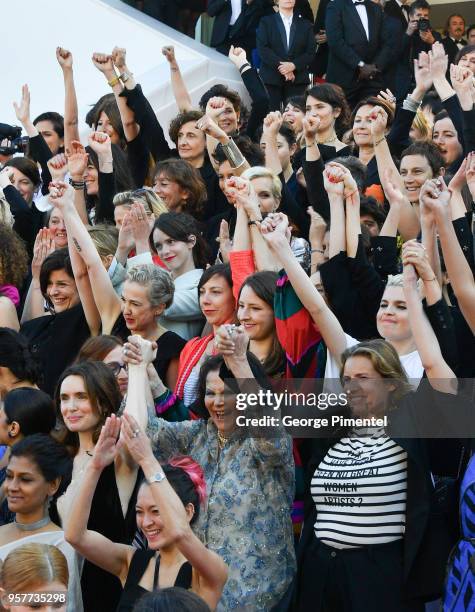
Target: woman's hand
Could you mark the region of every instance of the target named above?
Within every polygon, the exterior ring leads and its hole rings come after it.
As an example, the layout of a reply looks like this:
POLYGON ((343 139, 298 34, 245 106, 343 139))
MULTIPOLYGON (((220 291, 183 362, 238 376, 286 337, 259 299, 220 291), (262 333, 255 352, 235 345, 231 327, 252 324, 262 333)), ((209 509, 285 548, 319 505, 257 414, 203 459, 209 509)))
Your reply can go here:
POLYGON ((436 220, 439 219, 450 219, 451 212, 450 209, 450 199, 451 195, 445 183, 441 177, 435 179, 427 180, 421 188, 420 197, 420 204, 433 214, 436 220))
POLYGON ((348 168, 336 162, 330 162, 327 166, 330 170, 335 170, 340 172, 339 176, 342 176, 343 180, 344 190, 343 194, 346 199, 358 192, 358 188, 357 184, 348 168))
POLYGON ((119 450, 118 440, 121 429, 121 419, 114 414, 106 419, 105 423, 102 427, 100 435, 94 449, 94 453, 90 463, 90 468, 101 471, 113 462, 119 450))
POLYGON ((283 119, 281 113, 277 111, 268 113, 268 114, 265 118, 263 124, 263 134, 265 137, 276 138, 283 123, 283 119))
POLYGON ((130 414, 125 413, 122 418, 122 434, 123 440, 132 458, 137 464, 141 466, 147 463, 156 462, 158 463, 154 457, 150 441, 144 431, 142 431, 137 422, 130 414))
POLYGON ((12 168, 7 166, 0 171, 0 189, 3 189, 7 187, 12 185, 12 183, 13 173, 12 168))
POLYGON ((309 232, 309 240, 311 245, 317 244, 322 245, 327 228, 327 224, 321 215, 314 210, 312 206, 307 207, 307 212, 309 215, 311 220, 309 232))
POLYGON ((446 81, 446 74, 448 66, 448 57, 442 44, 438 42, 436 42, 432 45, 432 49, 429 53, 429 62, 430 74, 433 81, 442 80, 446 81))
POLYGON ((463 161, 459 168, 449 183, 448 188, 451 193, 456 192, 461 192, 462 189, 466 182, 466 178, 467 164, 470 153, 463 161))
POLYGON ((17 119, 23 124, 27 124, 30 120, 30 94, 29 89, 27 84, 22 85, 22 95, 21 99, 20 104, 13 102, 15 112, 17 119))
POLYGON ((388 201, 391 206, 397 205, 401 205, 404 203, 405 197, 395 182, 393 182, 393 171, 390 169, 386 169, 384 172, 384 192, 388 201))
POLYGON ((260 227, 261 233, 268 245, 272 248, 277 249, 282 245, 283 241, 287 243, 290 242, 291 234, 288 217, 282 213, 269 213, 265 219, 261 222, 260 227))
POLYGON ((82 181, 88 164, 88 155, 83 145, 79 141, 73 140, 70 146, 66 151, 66 156, 68 164, 68 170, 73 180, 78 181, 82 181))
POLYGON ((228 56, 234 65, 239 69, 245 64, 247 63, 247 59, 245 50, 239 47, 231 46, 228 56))
POLYGON ((99 157, 108 157, 112 159, 112 155, 111 142, 109 135, 104 132, 96 132, 89 133, 88 140, 89 146, 94 150, 99 157))
POLYGON ((71 52, 61 47, 56 47, 56 56, 57 60, 63 71, 72 69, 73 63, 73 57, 71 52))
POLYGON ((198 120, 196 124, 196 128, 200 130, 206 134, 220 141, 222 139, 228 140, 226 133, 221 129, 215 121, 215 118, 207 114, 205 114, 202 118, 198 120))
POLYGON ((452 64, 450 67, 450 72, 451 82, 459 100, 462 110, 468 111, 472 109, 473 105, 474 78, 471 70, 462 66, 452 64))
POLYGON ((176 64, 176 60, 174 47, 172 46, 164 46, 162 49, 162 53, 165 57, 169 63, 171 65, 176 64))
POLYGON ((410 263, 406 263, 403 267, 403 290, 406 297, 412 296, 416 296, 420 300, 417 287, 417 275, 415 267, 410 263))
POLYGON ((404 266, 408 265, 412 265, 421 279, 426 282, 433 281, 436 277, 430 265, 426 250, 422 244, 415 240, 411 240, 404 243, 402 251, 402 261, 404 266))
POLYGON ((39 230, 34 243, 32 265, 31 263, 32 277, 34 280, 39 282, 40 273, 42 265, 47 256, 51 254, 55 249, 54 236, 54 231, 44 228, 39 230))
POLYGON ((48 160, 47 165, 51 175, 53 181, 63 181, 68 171, 68 162, 66 157, 64 153, 59 153, 53 157, 48 160))
POLYGON ((92 61, 95 67, 107 77, 108 79, 115 74, 114 64, 110 55, 96 52, 94 52, 92 56, 92 61))
POLYGON ((414 70, 416 86, 420 93, 422 95, 431 88, 433 83, 433 79, 430 68, 430 62, 428 53, 424 52, 419 53, 419 58, 414 60, 414 70))
POLYGON ((151 231, 149 219, 141 202, 137 201, 132 204, 132 207, 129 213, 132 227, 132 232, 136 248, 140 248, 138 246, 139 244, 143 253, 143 248, 149 251, 149 238, 151 231))
POLYGON ((395 113, 396 107, 396 98, 390 89, 386 89, 385 91, 383 90, 380 91, 377 97, 380 100, 390 107, 393 113, 395 113))
POLYGON ((112 61, 115 66, 121 74, 125 70, 126 66, 126 49, 115 46, 112 51, 111 56, 112 61))
POLYGON ((141 336, 136 335, 132 335, 124 345, 123 350, 123 355, 124 361, 131 365, 140 365, 142 364, 146 366, 154 361, 157 351, 157 346, 156 342, 151 342, 142 338, 141 336))
POLYGON ((475 200, 475 152, 470 152, 467 157, 466 172, 466 181, 471 194, 473 200, 475 200))
POLYGON ((370 126, 373 143, 375 144, 384 138, 386 132, 388 119, 388 115, 386 111, 381 107, 375 106, 372 111, 370 117, 370 126))
POLYGON ((245 332, 243 327, 230 324, 226 324, 219 327, 215 336, 215 346, 218 352, 226 358, 227 357, 238 360, 241 359, 246 359, 246 354, 249 343, 249 338, 245 332))
POLYGON ((53 206, 64 210, 67 206, 72 205, 73 207, 74 195, 74 191, 72 187, 61 181, 52 181, 49 186, 49 195, 48 199, 53 206))
POLYGON ((210 98, 207 104, 205 113, 209 116, 216 122, 221 114, 225 111, 226 101, 223 97, 217 96, 210 98))
POLYGON ((306 141, 307 146, 313 145, 316 140, 319 127, 321 122, 319 117, 310 116, 306 116, 303 120, 302 124, 304 137, 306 141))
POLYGON ((224 219, 222 219, 220 225, 219 237, 216 239, 219 244, 219 250, 223 263, 229 263, 229 254, 232 249, 232 243, 230 238, 229 229, 229 223, 224 219))

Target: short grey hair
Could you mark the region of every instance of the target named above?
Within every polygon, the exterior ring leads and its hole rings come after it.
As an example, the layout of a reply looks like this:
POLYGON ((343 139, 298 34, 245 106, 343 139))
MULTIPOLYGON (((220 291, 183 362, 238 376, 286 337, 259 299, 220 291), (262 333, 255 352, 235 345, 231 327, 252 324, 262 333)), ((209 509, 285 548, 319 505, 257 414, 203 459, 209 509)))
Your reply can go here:
POLYGON ((171 275, 161 267, 154 264, 143 264, 135 266, 128 270, 126 279, 127 281, 134 282, 148 289, 148 295, 151 305, 155 307, 164 304, 166 308, 170 307, 173 301, 175 287, 171 275))

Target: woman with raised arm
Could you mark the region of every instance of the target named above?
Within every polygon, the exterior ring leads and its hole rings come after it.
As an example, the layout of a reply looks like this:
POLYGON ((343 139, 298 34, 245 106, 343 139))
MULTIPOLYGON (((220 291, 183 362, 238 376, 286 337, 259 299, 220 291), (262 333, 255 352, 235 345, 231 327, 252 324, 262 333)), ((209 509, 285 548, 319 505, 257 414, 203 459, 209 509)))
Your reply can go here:
MULTIPOLYGON (((223 356, 217 355, 205 361, 199 373, 199 394, 197 402, 206 419, 173 423, 157 418, 150 418, 147 431, 151 438, 153 450, 160 461, 166 461, 178 453, 190 456, 201 465, 210 490, 206 506, 198 521, 197 529, 204 533, 209 548, 221 556, 229 567, 229 578, 224 588, 218 610, 245 609, 260 611, 272 609, 281 600, 294 575, 294 560, 290 514, 294 490, 294 466, 290 437, 280 429, 273 438, 247 436, 235 426, 237 415, 234 398, 230 398, 224 381, 235 378, 243 385, 242 390, 255 392, 268 384, 261 367, 254 356, 246 352, 248 338, 242 328, 223 326, 217 333, 217 343, 223 356)), ((146 342, 141 339, 143 362, 129 364, 130 389, 128 399, 139 411, 143 420, 147 419, 145 390, 146 386, 146 364, 150 359, 146 342)))
MULTIPOLYGON (((74 459, 71 483, 58 501, 58 511, 65 529, 70 522, 76 494, 93 455, 102 427, 109 416, 120 410, 122 398, 114 373, 105 363, 85 361, 68 367, 59 378, 56 394, 56 401, 58 408, 60 434, 74 459)), ((138 477, 137 468, 128 455, 122 453, 103 471, 95 493, 89 518, 89 526, 115 541, 128 545, 132 542, 135 530, 134 508, 138 487, 138 477)), ((115 610, 120 597, 120 583, 106 572, 86 561, 82 574, 83 598, 87 610, 115 610)))
POLYGON ((190 589, 204 599, 212 610, 216 609, 227 575, 226 565, 218 555, 205 547, 191 529, 191 525, 198 519, 206 494, 206 488, 202 468, 189 457, 178 457, 162 467, 153 455, 150 442, 133 417, 126 415, 121 419, 109 417, 103 427, 94 453, 82 481, 67 529, 67 540, 88 560, 119 578, 124 587, 117 611, 131 611, 136 601, 148 591, 175 586, 190 589), (122 441, 145 475, 138 490, 136 509, 137 525, 146 536, 149 549, 145 551, 112 541, 102 534, 88 528, 88 519, 94 492, 102 472, 114 459, 117 454, 118 439, 122 423, 122 441))
POLYGON ((59 548, 67 559, 69 571, 67 612, 83 611, 83 605, 80 587, 80 563, 74 551, 64 538, 64 533, 59 524, 56 508, 56 500, 67 485, 71 474, 71 459, 65 447, 48 435, 37 433, 22 439, 12 447, 6 473, 4 486, 9 510, 15 514, 15 521, 0 527, 0 559, 2 560, 20 545, 35 543, 50 544, 59 548))

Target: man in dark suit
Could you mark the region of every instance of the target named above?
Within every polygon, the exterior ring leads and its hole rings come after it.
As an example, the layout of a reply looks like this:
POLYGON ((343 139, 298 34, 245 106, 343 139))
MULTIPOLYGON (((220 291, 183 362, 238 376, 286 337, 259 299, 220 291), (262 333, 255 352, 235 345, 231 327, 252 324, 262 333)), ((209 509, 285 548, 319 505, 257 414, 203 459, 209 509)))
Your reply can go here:
POLYGON ((327 69, 329 51, 327 38, 325 28, 326 12, 328 4, 331 0, 320 0, 315 19, 314 27, 315 39, 317 43, 317 50, 315 58, 312 64, 312 70, 315 76, 323 77, 326 73, 327 69))
POLYGON ((383 12, 379 5, 367 0, 334 0, 328 4, 326 14, 326 34, 328 39, 329 51, 327 74, 326 78, 328 82, 340 85, 346 93, 349 103, 353 106, 364 97, 378 93, 383 86, 382 73, 389 61, 391 54, 390 40, 387 35, 383 12))
POLYGON ((231 46, 240 47, 244 49, 248 58, 252 57, 252 51, 256 46, 256 30, 262 16, 272 12, 272 0, 209 0, 207 11, 208 16, 215 17, 210 45, 221 53, 228 55, 231 46))
POLYGON ((449 60, 449 69, 451 64, 454 63, 456 57, 460 49, 467 45, 467 41, 464 39, 465 27, 465 22, 464 17, 458 14, 453 14, 448 17, 444 33, 447 36, 441 40, 449 60))
POLYGON ((406 96, 415 86, 414 69, 414 59, 418 58, 421 52, 430 52, 435 41, 441 41, 441 37, 436 31, 432 29, 430 22, 430 6, 426 0, 415 0, 410 7, 409 14, 409 21, 406 31, 403 36, 400 48, 400 52, 397 70, 396 89, 394 93, 398 101, 402 101, 406 96))
POLYGON ((399 0, 388 0, 384 5, 384 11, 385 15, 394 18, 398 20, 402 27, 406 30, 408 25, 409 17, 409 10, 410 8, 408 0, 403 0, 402 2, 399 0))
POLYGON ((314 58, 315 50, 315 42, 313 32, 313 24, 294 12, 295 0, 278 0, 278 12, 262 18, 259 27, 257 35, 257 44, 261 60, 260 75, 266 86, 269 94, 271 110, 281 110, 282 105, 289 97, 302 95, 309 82, 309 65, 314 58))

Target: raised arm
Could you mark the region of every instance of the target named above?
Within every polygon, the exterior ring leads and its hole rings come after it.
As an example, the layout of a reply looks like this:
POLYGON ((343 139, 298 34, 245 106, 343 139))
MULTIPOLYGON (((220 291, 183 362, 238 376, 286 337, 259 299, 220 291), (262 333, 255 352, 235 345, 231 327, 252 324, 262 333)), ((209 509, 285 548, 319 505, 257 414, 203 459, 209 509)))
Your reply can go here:
POLYGON ((330 204, 330 227, 329 250, 329 259, 346 250, 346 222, 344 206, 344 193, 343 172, 337 168, 333 168, 327 167, 324 172, 324 185, 330 204))
POLYGON ((327 305, 293 254, 286 234, 288 229, 288 219, 281 213, 273 213, 268 216, 261 226, 262 233, 274 256, 286 272, 295 292, 304 306, 308 311, 323 337, 328 349, 338 362, 346 347, 346 339, 345 334, 338 320, 327 305))
POLYGON ((283 120, 281 113, 277 111, 269 113, 265 118, 263 125, 263 136, 262 140, 265 147, 265 166, 270 169, 278 175, 282 174, 282 166, 279 157, 277 137, 278 137, 280 127, 282 126, 283 120))
POLYGON ((87 225, 89 223, 86 205, 85 194, 85 187, 84 176, 88 162, 88 155, 83 145, 78 141, 72 141, 70 147, 66 152, 68 167, 74 191, 74 205, 83 223, 87 225))
POLYGON ((412 254, 411 249, 411 244, 406 242, 407 246, 403 253, 404 268, 403 272, 404 284, 404 292, 412 334, 426 374, 433 388, 439 391, 450 393, 456 392, 452 384, 456 377, 443 358, 436 336, 423 310, 422 302, 417 289, 417 276, 415 268, 410 262, 412 254))
POLYGON ((192 101, 182 75, 177 61, 175 55, 174 46, 166 46, 162 48, 162 53, 169 63, 172 89, 174 97, 180 112, 188 111, 193 109, 192 101))
POLYGON ((29 287, 25 302, 21 319, 22 324, 30 320, 45 315, 44 300, 41 290, 40 283, 40 275, 41 267, 46 257, 54 251, 55 247, 52 232, 46 228, 42 228, 38 233, 35 241, 33 253, 33 258, 31 266, 32 276, 32 280, 29 287))
POLYGON ((94 454, 82 476, 79 487, 64 526, 65 538, 77 551, 89 561, 116 576, 124 583, 127 575, 130 562, 134 549, 130 546, 113 542, 101 534, 87 528, 93 497, 100 477, 105 467, 114 461, 117 451, 117 440, 120 430, 120 419, 113 415, 107 418, 95 447, 94 454))
POLYGON ((426 182, 424 192, 424 204, 434 214, 445 263, 449 278, 460 308, 471 330, 475 333, 475 283, 473 274, 460 246, 452 223, 449 203, 450 199, 450 194, 443 180, 439 179, 426 182))
POLYGON ((64 132, 64 142, 65 150, 67 150, 73 140, 80 141, 78 125, 78 109, 73 71, 73 58, 71 52, 61 47, 57 47, 56 52, 56 57, 63 73, 65 92, 64 132))
POLYGON ((122 435, 131 455, 140 466, 150 487, 151 492, 155 502, 160 511, 160 517, 171 540, 175 542, 178 549, 189 562, 198 575, 199 589, 199 594, 213 610, 220 599, 222 590, 227 578, 227 567, 223 560, 214 552, 208 549, 194 533, 190 525, 190 514, 196 510, 192 507, 185 507, 166 477, 160 464, 153 454, 150 442, 143 430, 132 416, 125 414, 122 421, 122 435), (158 482, 154 480, 158 473, 164 478, 158 482))

